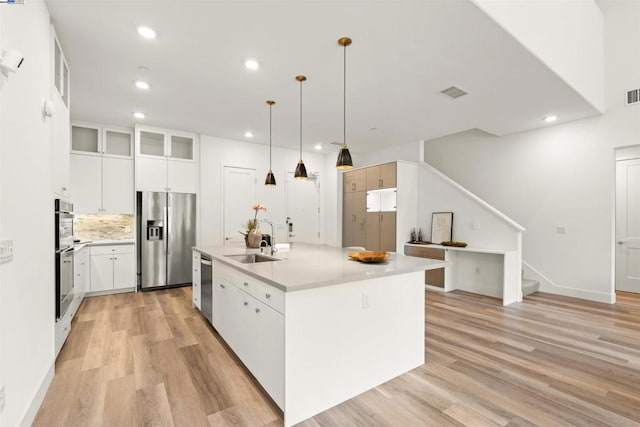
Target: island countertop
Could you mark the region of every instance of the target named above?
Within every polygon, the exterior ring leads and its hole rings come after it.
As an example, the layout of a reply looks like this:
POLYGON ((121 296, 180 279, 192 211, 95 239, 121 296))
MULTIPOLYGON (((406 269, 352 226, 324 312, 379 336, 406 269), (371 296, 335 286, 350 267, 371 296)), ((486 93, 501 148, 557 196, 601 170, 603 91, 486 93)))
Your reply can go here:
POLYGON ((388 261, 378 264, 363 263, 349 259, 348 255, 352 250, 317 244, 293 243, 290 249, 277 251, 274 255, 279 261, 244 264, 225 256, 243 254, 260 253, 259 249, 250 249, 238 246, 200 246, 193 249, 215 260, 273 286, 285 292, 291 292, 387 276, 440 268, 445 266, 444 261, 406 256, 391 252, 388 261))

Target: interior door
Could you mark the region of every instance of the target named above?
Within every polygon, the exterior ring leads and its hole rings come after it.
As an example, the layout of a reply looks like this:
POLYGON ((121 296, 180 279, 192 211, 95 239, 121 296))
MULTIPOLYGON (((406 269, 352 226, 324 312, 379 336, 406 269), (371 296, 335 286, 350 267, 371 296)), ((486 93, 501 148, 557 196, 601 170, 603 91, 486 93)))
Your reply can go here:
POLYGON ((287 210, 287 225, 288 229, 287 238, 289 242, 320 243, 319 195, 319 179, 316 173, 315 178, 304 180, 298 180, 293 177, 294 172, 288 172, 286 178, 285 186, 287 210))
POLYGON ((616 166, 616 290, 640 293, 640 159, 617 161, 616 166))
POLYGON ((255 169, 251 169, 225 166, 223 174, 224 185, 223 196, 224 234, 225 244, 235 242, 239 243, 244 241, 244 237, 239 231, 246 231, 246 222, 253 217, 253 213, 252 206, 257 203, 256 196, 256 173, 255 169))

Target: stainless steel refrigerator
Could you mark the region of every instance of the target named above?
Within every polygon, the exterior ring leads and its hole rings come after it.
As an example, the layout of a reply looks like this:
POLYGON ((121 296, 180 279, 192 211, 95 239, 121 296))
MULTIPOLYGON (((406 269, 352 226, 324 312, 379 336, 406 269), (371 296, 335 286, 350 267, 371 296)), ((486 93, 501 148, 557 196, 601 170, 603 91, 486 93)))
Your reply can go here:
POLYGON ((137 192, 137 226, 138 242, 137 249, 139 284, 143 290, 186 284, 192 283, 192 273, 191 250, 195 245, 196 227, 196 194, 156 192, 137 192))

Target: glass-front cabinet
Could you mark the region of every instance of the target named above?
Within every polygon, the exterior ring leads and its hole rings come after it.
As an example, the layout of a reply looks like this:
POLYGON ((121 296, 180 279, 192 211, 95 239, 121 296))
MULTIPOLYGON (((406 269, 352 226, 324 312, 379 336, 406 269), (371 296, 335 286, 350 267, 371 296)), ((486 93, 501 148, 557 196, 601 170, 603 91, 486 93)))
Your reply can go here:
POLYGON ((112 157, 133 158, 133 133, 130 129, 107 126, 84 122, 72 122, 71 152, 76 154, 108 156, 112 157))
POLYGON ((153 157, 163 157, 174 160, 180 160, 193 162, 195 158, 195 135, 193 134, 167 130, 142 127, 136 127, 136 137, 138 150, 136 154, 140 156, 153 157))

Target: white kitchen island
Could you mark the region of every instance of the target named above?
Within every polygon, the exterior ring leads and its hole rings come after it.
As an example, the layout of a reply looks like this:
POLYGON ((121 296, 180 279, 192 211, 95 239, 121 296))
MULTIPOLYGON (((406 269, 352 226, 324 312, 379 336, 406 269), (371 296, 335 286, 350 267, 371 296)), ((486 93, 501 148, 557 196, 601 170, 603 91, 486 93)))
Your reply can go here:
MULTIPOLYGON (((204 255, 213 259, 213 325, 284 413, 285 426, 293 425, 423 364, 424 358, 424 270, 444 267, 443 261, 392 254, 387 262, 380 264, 365 264, 348 259, 349 250, 327 246, 295 243, 290 250, 275 253, 276 261, 245 264, 227 256, 257 252, 237 247, 194 247, 194 260, 204 255)), ((200 283, 199 271, 194 262, 194 283, 200 283)))

